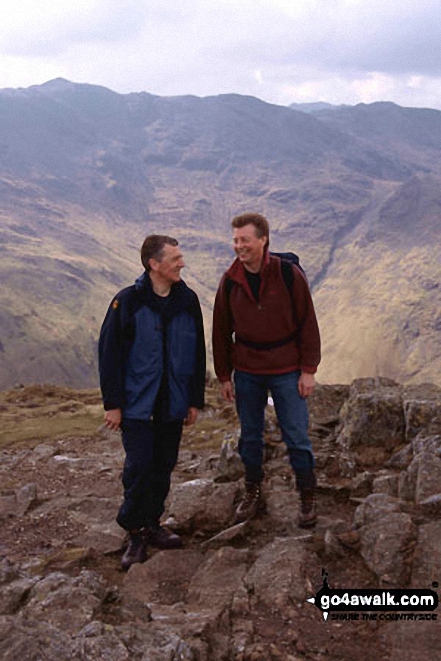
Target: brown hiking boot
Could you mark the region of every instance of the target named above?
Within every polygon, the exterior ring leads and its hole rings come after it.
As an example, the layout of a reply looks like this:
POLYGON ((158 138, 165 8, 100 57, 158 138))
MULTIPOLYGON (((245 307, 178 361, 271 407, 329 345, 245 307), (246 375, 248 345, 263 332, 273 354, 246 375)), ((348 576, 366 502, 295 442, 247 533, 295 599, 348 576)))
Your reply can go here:
POLYGON ((245 482, 246 492, 243 500, 236 509, 235 518, 235 522, 238 523, 243 522, 256 516, 258 512, 264 508, 264 503, 260 483, 255 483, 245 482))
POLYGON ((144 563, 147 559, 147 555, 144 538, 140 532, 135 533, 131 532, 129 535, 129 540, 127 548, 121 560, 121 565, 124 570, 128 570, 132 564, 139 563, 144 563))
POLYGON ((315 488, 304 488, 299 491, 300 497, 300 504, 298 525, 302 528, 309 528, 315 526, 317 522, 317 516, 315 502, 315 488))
POLYGON ((175 549, 182 548, 183 544, 181 537, 167 528, 163 527, 158 524, 146 528, 143 532, 144 539, 147 544, 160 549, 175 549))

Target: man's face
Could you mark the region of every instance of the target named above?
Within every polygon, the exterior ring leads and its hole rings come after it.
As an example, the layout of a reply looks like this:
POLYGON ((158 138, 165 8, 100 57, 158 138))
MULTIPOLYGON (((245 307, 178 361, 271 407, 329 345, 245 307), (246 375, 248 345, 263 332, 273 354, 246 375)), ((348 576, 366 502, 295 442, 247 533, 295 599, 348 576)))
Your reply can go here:
POLYGON ((172 246, 168 244, 164 244, 164 254, 162 260, 150 259, 150 265, 151 269, 162 281, 172 285, 180 280, 180 271, 185 265, 181 251, 179 246, 172 246))
POLYGON ((254 270, 259 269, 263 256, 265 246, 267 242, 267 237, 263 236, 259 238, 256 234, 256 228, 252 223, 240 228, 234 228, 233 233, 233 245, 236 255, 245 267, 254 270))

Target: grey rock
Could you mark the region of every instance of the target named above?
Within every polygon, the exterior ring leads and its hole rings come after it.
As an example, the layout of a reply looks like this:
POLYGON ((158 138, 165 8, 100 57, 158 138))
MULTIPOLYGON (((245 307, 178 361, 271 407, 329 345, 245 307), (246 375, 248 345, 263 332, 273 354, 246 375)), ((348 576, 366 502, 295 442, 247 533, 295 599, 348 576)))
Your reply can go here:
POLYGON ((439 517, 441 514, 441 493, 436 494, 418 502, 422 511, 426 516, 433 517, 439 517))
POLYGON ((398 474, 382 474, 375 478, 373 482, 373 493, 384 493, 396 497, 398 496, 399 484, 399 478, 398 474))
POLYGON ((376 493, 368 496, 357 508, 354 514, 354 523, 356 527, 360 527, 372 524, 374 524, 382 518, 392 513, 399 513, 402 509, 402 504, 399 499, 383 493, 376 493))
POLYGON ((358 530, 360 537, 360 552, 367 565, 378 577, 381 585, 387 585, 401 587, 406 586, 410 579, 411 569, 411 560, 417 534, 417 530, 408 514, 397 512, 391 512, 371 523, 362 527, 358 530))
POLYGON ((37 487, 35 483, 31 483, 23 486, 16 494, 17 504, 18 513, 21 515, 25 514, 37 501, 37 487))
POLYGON ((11 516, 15 516, 17 513, 17 500, 15 494, 9 494, 0 496, 0 520, 11 516))
POLYGON ((407 441, 411 441, 422 431, 428 436, 441 433, 441 388, 430 384, 423 384, 419 386, 409 386, 404 389, 403 398, 403 403, 405 419, 405 432, 407 441))
POLYGON ((60 572, 50 574, 35 584, 30 591, 29 599, 22 611, 23 618, 30 621, 36 619, 44 621, 57 629, 73 634, 94 619, 95 613, 99 610, 106 593, 105 585, 103 579, 95 573, 83 570, 80 575, 72 579, 60 572))
POLYGON ((7 494, 0 497, 0 519, 9 517, 10 516, 23 516, 37 501, 37 488, 35 483, 31 483, 23 486, 15 493, 7 494))
POLYGON ((230 605, 236 591, 241 585, 247 569, 248 561, 248 551, 235 549, 231 547, 225 547, 210 555, 207 559, 193 576, 190 583, 187 602, 189 611, 194 612, 211 610, 216 618, 230 605))
POLYGON ((390 650, 389 661, 433 661, 439 657, 441 634, 441 621, 439 616, 437 620, 392 622, 388 623, 382 635, 382 639, 386 642, 390 650))
POLYGON ((24 603, 31 589, 38 580, 38 578, 24 577, 3 586, 0 595, 0 614, 4 615, 16 613, 24 603))
POLYGON ((118 637, 114 632, 110 631, 100 635, 93 636, 89 635, 77 637, 73 642, 72 649, 72 658, 76 659, 93 660, 97 660, 101 659, 107 661, 129 661, 133 658, 129 650, 118 637))
POLYGON ((179 549, 158 552, 144 564, 132 565, 124 581, 122 592, 124 598, 136 599, 141 602, 150 605, 153 609, 155 604, 164 605, 169 605, 179 602, 185 601, 187 597, 188 587, 193 576, 203 563, 204 556, 200 551, 188 549, 179 549))
POLYGON ((286 480, 280 475, 269 479, 268 482, 263 484, 263 494, 265 499, 267 512, 271 519, 280 531, 284 530, 291 531, 296 528, 299 503, 299 496, 296 490, 294 480, 286 480))
POLYGON ((398 497, 407 501, 414 501, 415 499, 416 488, 419 466, 419 460, 412 461, 407 470, 400 473, 398 485, 398 497))
POLYGON ((405 424, 400 387, 394 382, 387 379, 358 379, 351 384, 349 398, 343 406, 341 413, 343 428, 338 437, 338 443, 344 453, 354 456, 357 466, 366 467, 383 465, 395 448, 403 444, 404 440, 405 424))
POLYGON ((220 454, 215 471, 215 482, 228 482, 237 480, 244 475, 244 469, 243 464, 237 450, 237 439, 228 436, 223 439, 220 454))
POLYGON ((387 468, 392 468, 401 470, 405 470, 408 466, 412 460, 413 456, 413 448, 412 443, 409 443, 406 445, 391 456, 389 460, 385 464, 387 468))
POLYGON ((17 567, 7 558, 3 558, 0 563, 0 586, 11 582, 19 577, 20 573, 17 567))
POLYGON ((439 581, 441 574, 441 521, 437 520, 418 527, 418 538, 413 559, 412 570, 412 586, 418 588, 430 588, 434 580, 439 581))
POLYGON ((262 603, 271 608, 281 612, 289 605, 296 601, 303 601, 306 597, 305 564, 305 546, 300 540, 287 538, 278 538, 263 548, 255 562, 245 577, 244 582, 248 590, 253 596, 253 601, 262 603))
POLYGON ((52 456, 57 453, 57 449, 53 445, 41 443, 34 448, 33 453, 33 458, 37 460, 37 461, 42 460, 46 460, 52 456))
POLYGON ((216 531, 228 526, 232 519, 234 511, 234 501, 238 487, 236 483, 215 484, 211 479, 195 479, 175 486, 171 491, 170 502, 168 509, 168 515, 176 521, 178 530, 189 531, 195 529, 206 531, 216 531))
POLYGON ((427 438, 419 435, 413 443, 414 457, 405 473, 400 475, 399 486, 399 495, 403 498, 414 501, 419 504, 431 497, 441 493, 441 457, 438 452, 441 445, 441 436, 432 436, 427 438))
POLYGON ((352 479, 350 488, 352 497, 365 497, 372 492, 372 487, 374 478, 374 474, 368 471, 364 471, 359 473, 352 479))
POLYGON ((202 548, 215 548, 224 545, 229 542, 235 539, 238 539, 244 536, 249 528, 249 521, 245 521, 229 527, 217 534, 202 543, 202 548))
POLYGON ((329 558, 336 557, 343 557, 345 554, 345 549, 339 540, 338 536, 328 529, 325 531, 324 542, 324 552, 325 556, 329 558))
POLYGON ((85 533, 73 538, 72 542, 79 545, 81 544, 99 553, 108 554, 112 554, 117 552, 121 549, 124 536, 120 528, 115 521, 104 523, 93 521, 93 523, 89 523, 85 533))
POLYGON ((70 636, 47 623, 43 620, 36 619, 25 622, 15 616, 0 616, 0 658, 4 661, 59 661, 63 659, 73 659, 74 644, 70 636))

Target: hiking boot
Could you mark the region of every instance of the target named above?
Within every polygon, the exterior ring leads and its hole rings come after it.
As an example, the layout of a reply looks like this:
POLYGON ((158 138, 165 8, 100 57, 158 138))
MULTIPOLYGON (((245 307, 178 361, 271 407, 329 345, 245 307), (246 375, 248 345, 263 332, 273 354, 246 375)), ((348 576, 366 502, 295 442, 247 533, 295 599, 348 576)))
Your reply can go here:
POLYGON ((317 516, 315 502, 315 488, 304 488, 300 490, 300 504, 298 525, 302 528, 309 528, 315 526, 317 522, 317 516))
POLYGON ((236 509, 235 518, 235 522, 238 523, 248 520, 256 516, 259 511, 263 509, 264 505, 261 487, 261 483, 257 483, 245 482, 246 492, 243 500, 236 509))
POLYGON ((175 549, 182 548, 183 544, 181 537, 168 529, 157 524, 146 528, 143 532, 143 536, 146 543, 154 547, 161 549, 175 549))
POLYGON ((147 559, 147 554, 145 546, 145 541, 140 531, 135 533, 131 532, 129 535, 129 540, 127 548, 121 560, 122 569, 127 571, 133 563, 144 563, 147 559))

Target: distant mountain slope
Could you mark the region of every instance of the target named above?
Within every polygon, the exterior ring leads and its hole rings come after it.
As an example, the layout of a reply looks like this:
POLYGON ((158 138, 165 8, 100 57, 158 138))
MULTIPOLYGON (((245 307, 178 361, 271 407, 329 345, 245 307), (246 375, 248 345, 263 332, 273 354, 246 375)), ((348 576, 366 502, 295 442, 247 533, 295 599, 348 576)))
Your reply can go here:
POLYGON ((437 314, 441 308, 438 262, 440 255, 441 112, 402 108, 391 104, 317 109, 311 114, 232 94, 213 97, 160 97, 145 93, 121 95, 101 87, 57 79, 40 86, 16 90, 0 90, 0 183, 1 253, 0 318, 3 332, 0 347, 0 388, 31 381, 50 381, 77 386, 96 385, 96 336, 110 297, 120 288, 140 274, 139 247, 146 233, 157 232, 175 234, 182 243, 188 265, 183 277, 199 292, 208 326, 217 280, 232 258, 229 223, 233 215, 246 209, 264 212, 272 223, 271 245, 276 249, 293 249, 300 254, 313 287, 324 339, 324 361, 319 376, 322 381, 346 380, 380 371, 405 380, 440 379, 441 345, 437 314), (375 346, 389 360, 372 359, 375 346))

